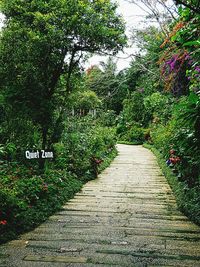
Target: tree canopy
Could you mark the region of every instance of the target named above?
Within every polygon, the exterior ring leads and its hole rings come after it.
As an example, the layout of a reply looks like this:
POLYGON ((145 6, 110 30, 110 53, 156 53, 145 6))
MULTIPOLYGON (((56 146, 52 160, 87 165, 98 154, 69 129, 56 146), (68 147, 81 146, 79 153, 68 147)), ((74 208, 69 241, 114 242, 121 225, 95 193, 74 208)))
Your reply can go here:
POLYGON ((1 6, 2 12, 6 15, 5 25, 1 34, 0 57, 0 63, 1 89, 4 95, 10 115, 14 114, 14 118, 22 116, 30 120, 41 129, 43 136, 43 146, 46 146, 47 134, 52 123, 54 111, 58 108, 55 104, 54 98, 61 75, 65 73, 66 81, 66 87, 62 90, 63 102, 70 89, 70 77, 80 61, 84 56, 86 52, 111 53, 115 54, 126 44, 125 27, 122 17, 116 14, 116 4, 109 0, 86 1, 80 0, 51 0, 47 1, 33 0, 29 1, 21 0, 3 0, 1 6))

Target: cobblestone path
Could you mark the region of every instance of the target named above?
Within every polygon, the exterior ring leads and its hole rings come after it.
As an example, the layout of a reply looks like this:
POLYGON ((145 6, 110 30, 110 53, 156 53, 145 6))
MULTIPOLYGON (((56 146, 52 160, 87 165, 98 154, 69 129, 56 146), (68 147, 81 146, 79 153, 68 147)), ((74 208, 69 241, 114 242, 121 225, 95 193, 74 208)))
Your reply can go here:
POLYGON ((107 267, 112 266, 119 267, 182 266, 180 267, 200 266, 200 228, 192 223, 178 211, 175 200, 170 188, 160 170, 152 153, 141 146, 118 145, 119 154, 110 166, 96 180, 88 182, 76 196, 64 206, 62 210, 52 216, 44 223, 33 231, 23 235, 17 240, 11 242, 1 247, 0 258, 0 266, 9 267, 72 267, 107 267))

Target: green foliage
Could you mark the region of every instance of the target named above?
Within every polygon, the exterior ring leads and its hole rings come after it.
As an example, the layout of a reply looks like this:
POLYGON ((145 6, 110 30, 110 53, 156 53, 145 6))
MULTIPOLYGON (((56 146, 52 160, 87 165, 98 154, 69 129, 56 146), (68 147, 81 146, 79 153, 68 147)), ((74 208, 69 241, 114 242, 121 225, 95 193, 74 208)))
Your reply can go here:
POLYGON ((104 111, 100 113, 99 118, 98 118, 101 125, 109 127, 115 126, 117 121, 117 116, 114 110, 107 110, 105 113, 104 111))
POLYGON ((169 151, 171 146, 172 143, 173 145, 172 139, 173 125, 172 126, 170 122, 169 124, 165 125, 159 124, 152 128, 151 133, 151 139, 155 147, 160 151, 161 151, 166 158, 166 160, 169 155, 169 151))
POLYGON ((99 98, 97 96, 95 92, 91 91, 87 90, 89 91, 79 91, 71 94, 69 98, 69 100, 71 104, 72 108, 84 110, 86 112, 87 112, 92 109, 95 109, 101 106, 101 102, 99 98))
POLYGON ((182 98, 179 102, 174 108, 172 115, 172 119, 165 125, 159 125, 154 128, 151 134, 152 139, 154 144, 156 148, 160 150, 166 158, 166 160, 169 155, 170 146, 174 148, 181 160, 177 168, 179 175, 179 179, 186 182, 189 187, 199 186, 200 168, 200 158, 199 154, 200 146, 200 136, 199 138, 200 120, 199 97, 193 93, 187 98, 182 98))
POLYGON ((15 145, 11 143, 1 149, 0 184, 0 231, 1 237, 0 242, 4 242, 25 231, 29 230, 43 221, 52 213, 61 208, 62 204, 74 195, 81 187, 83 183, 96 177, 100 171, 109 165, 111 161, 116 155, 115 142, 116 144, 115 130, 109 127, 103 127, 89 116, 81 117, 70 117, 66 123, 61 142, 54 144, 54 160, 47 163, 44 174, 39 170, 37 161, 25 163, 14 162, 12 158, 17 158, 15 154, 16 152, 15 145))
POLYGON ((6 223, 0 225, 0 230, 1 236, 0 243, 4 242, 8 239, 16 237, 16 235, 30 229, 43 221, 56 210, 60 208, 62 204, 74 195, 81 187, 82 183, 70 174, 65 171, 51 171, 42 176, 23 177, 23 172, 20 173, 20 177, 13 179, 12 176, 6 176, 2 177, 0 187, 0 201, 1 205, 0 220, 6 223), (6 181, 9 177, 10 181, 6 181))
POLYGON ((166 164, 166 159, 158 150, 153 147, 149 145, 145 144, 144 146, 149 149, 151 149, 156 156, 159 164, 172 189, 175 195, 176 199, 179 209, 187 215, 191 220, 200 225, 200 208, 199 210, 200 202, 199 187, 189 188, 187 184, 177 180, 177 175, 173 173, 173 172, 166 164))
POLYGON ((148 129, 141 128, 141 126, 134 125, 129 128, 129 129, 124 132, 120 134, 119 135, 119 142, 127 142, 131 144, 143 144, 148 138, 148 129))
POLYGON ((136 127, 138 126, 133 126, 128 133, 128 139, 132 142, 139 143, 143 143, 145 140, 145 134, 146 130, 142 128, 136 127))
POLYGON ((104 161, 115 148, 116 139, 115 134, 115 130, 109 127, 104 127, 95 124, 93 120, 88 116, 79 119, 75 117, 71 118, 68 122, 62 138, 62 143, 57 144, 56 143, 54 147, 56 155, 57 155, 55 164, 60 168, 66 168, 71 172, 75 173, 81 179, 89 179, 94 176, 91 160, 94 157, 104 161))
POLYGON ((167 97, 167 96, 158 92, 156 92, 144 98, 144 106, 146 111, 149 115, 149 119, 152 115, 152 119, 154 120, 161 121, 161 122, 166 123, 170 117, 171 116, 172 102, 170 98, 172 97, 170 96, 167 97))
POLYGON ((141 92, 135 91, 137 92, 133 92, 129 98, 125 99, 123 103, 124 107, 123 109, 124 119, 128 122, 130 122, 135 121, 133 122, 141 123, 144 119, 144 109, 145 111, 143 100, 143 96, 142 92, 141 92))
POLYGON ((183 180, 187 182, 190 187, 195 185, 199 185, 200 179, 199 181, 200 173, 200 157, 199 153, 200 147, 200 138, 199 134, 200 124, 200 100, 198 96, 192 93, 187 99, 183 99, 177 107, 175 111, 174 110, 176 123, 175 126, 177 130, 174 134, 173 138, 173 142, 177 150, 182 159, 179 169, 183 180))
MULTIPOLYGON (((53 0, 44 3, 41 1, 17 1, 13 0, 7 1, 2 1, 2 12, 6 15, 5 26, 1 33, 0 56, 0 62, 1 90, 4 101, 3 107, 6 115, 6 120, 4 120, 7 130, 7 139, 14 137, 15 143, 20 139, 20 143, 29 146, 28 139, 21 142, 25 132, 31 137, 32 126, 38 132, 39 142, 39 146, 43 148, 50 147, 54 141, 51 137, 55 135, 53 132, 57 127, 58 119, 62 125, 63 113, 63 109, 66 109, 68 95, 72 88, 71 81, 72 74, 76 73, 80 71, 78 64, 81 58, 88 52, 92 53, 97 52, 105 53, 109 51, 114 54, 118 52, 126 44, 125 27, 121 17, 116 14, 116 4, 108 0, 87 1, 61 0, 57 1, 53 0), (61 86, 63 76, 65 76, 65 85, 61 86), (9 122, 7 126, 6 121, 9 122)), ((5 132, 1 133, 5 138, 5 132)), ((87 106, 88 103, 81 103, 87 106)), ((33 142, 34 138, 29 138, 33 142)), ((4 144, 8 140, 3 140, 4 144)))
POLYGON ((122 109, 122 103, 127 94, 128 90, 125 80, 126 78, 123 73, 117 73, 117 66, 115 62, 114 62, 110 57, 106 63, 102 63, 102 70, 96 66, 93 66, 87 70, 87 74, 85 84, 86 89, 90 88, 89 89, 95 92, 102 101, 104 111, 112 110, 119 114, 122 109))

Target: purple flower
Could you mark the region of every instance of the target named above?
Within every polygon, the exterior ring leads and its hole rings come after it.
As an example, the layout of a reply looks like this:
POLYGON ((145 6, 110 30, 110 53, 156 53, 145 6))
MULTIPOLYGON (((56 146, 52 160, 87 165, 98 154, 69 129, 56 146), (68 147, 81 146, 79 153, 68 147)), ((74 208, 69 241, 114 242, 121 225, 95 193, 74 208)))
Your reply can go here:
POLYGON ((174 69, 175 71, 176 63, 177 61, 179 56, 177 55, 173 55, 171 59, 167 60, 165 64, 169 66, 170 67, 170 71, 171 73, 174 69))
POLYGON ((190 65, 191 65, 195 62, 193 60, 189 60, 188 63, 190 65))
POLYGON ((169 166, 171 164, 171 160, 169 158, 166 162, 167 166, 169 166))
POLYGON ((172 72, 175 68, 176 63, 178 59, 178 55, 174 55, 172 58, 172 62, 168 65, 170 65, 170 69, 172 72))
POLYGON ((195 67, 195 71, 196 71, 200 73, 200 67, 198 66, 195 67))
POLYGON ((188 54, 185 56, 185 60, 191 59, 190 54, 188 54))

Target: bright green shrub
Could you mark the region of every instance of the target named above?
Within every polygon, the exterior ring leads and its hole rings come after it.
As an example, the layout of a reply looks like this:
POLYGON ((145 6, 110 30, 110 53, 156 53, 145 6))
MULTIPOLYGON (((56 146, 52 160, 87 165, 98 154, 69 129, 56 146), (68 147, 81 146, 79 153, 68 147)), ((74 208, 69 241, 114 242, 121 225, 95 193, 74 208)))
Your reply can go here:
POLYGON ((144 138, 145 132, 146 131, 142 128, 140 128, 136 126, 132 126, 130 130, 129 129, 127 136, 128 134, 128 140, 129 138, 130 142, 134 142, 143 143, 145 140, 145 136, 144 138))
POLYGON ((128 129, 124 134, 120 135, 119 140, 134 144, 141 144, 145 142, 147 134, 148 134, 148 129, 145 129, 140 127, 136 125, 134 125, 128 129))
POLYGON ((162 123, 166 123, 169 119, 171 115, 173 99, 171 96, 172 95, 168 96, 159 92, 156 92, 144 98, 144 105, 147 115, 148 113, 149 118, 152 118, 153 120, 157 120, 162 123))
POLYGON ((172 144, 172 140, 173 128, 172 122, 171 122, 166 125, 159 124, 154 126, 151 130, 150 136, 151 134, 151 139, 154 145, 161 153, 167 157, 169 153, 170 145, 172 144))

